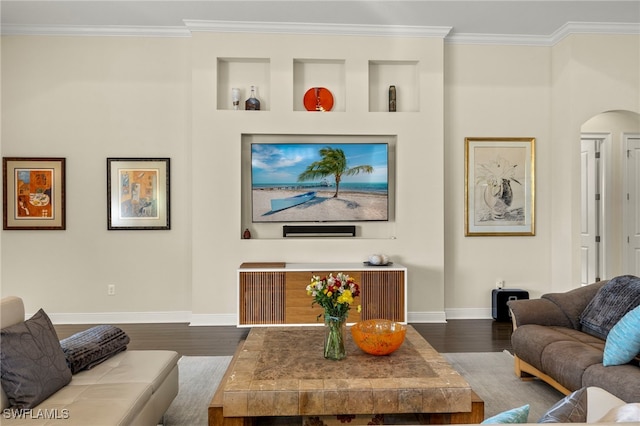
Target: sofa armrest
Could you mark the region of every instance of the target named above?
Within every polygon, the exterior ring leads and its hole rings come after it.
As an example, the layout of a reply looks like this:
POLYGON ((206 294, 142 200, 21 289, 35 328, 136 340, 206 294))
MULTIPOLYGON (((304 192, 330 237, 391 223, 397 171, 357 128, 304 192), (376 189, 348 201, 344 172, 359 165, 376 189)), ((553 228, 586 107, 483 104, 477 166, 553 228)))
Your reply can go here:
POLYGON ((511 310, 514 329, 522 325, 529 324, 534 324, 546 326, 560 326, 573 328, 571 322, 565 313, 554 303, 546 299, 520 299, 507 302, 508 307, 511 310))

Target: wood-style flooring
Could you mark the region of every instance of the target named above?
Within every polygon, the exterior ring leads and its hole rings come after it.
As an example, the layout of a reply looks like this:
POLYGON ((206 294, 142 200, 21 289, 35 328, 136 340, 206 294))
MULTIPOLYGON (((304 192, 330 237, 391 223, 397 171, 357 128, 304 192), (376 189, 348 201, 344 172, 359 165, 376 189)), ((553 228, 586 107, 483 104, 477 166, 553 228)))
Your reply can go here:
MULTIPOLYGON (((239 342, 245 338, 250 329, 231 326, 190 326, 185 323, 171 323, 169 324, 117 324, 120 328, 128 334, 131 340, 127 349, 157 349, 174 350, 185 356, 232 356, 239 342)), ((512 329, 511 323, 483 319, 481 320, 449 320, 446 324, 410 323, 437 351, 442 353, 465 352, 491 352, 511 350, 510 338, 512 329)), ((55 325, 60 340, 75 333, 91 327, 91 325, 77 325, 55 325)))

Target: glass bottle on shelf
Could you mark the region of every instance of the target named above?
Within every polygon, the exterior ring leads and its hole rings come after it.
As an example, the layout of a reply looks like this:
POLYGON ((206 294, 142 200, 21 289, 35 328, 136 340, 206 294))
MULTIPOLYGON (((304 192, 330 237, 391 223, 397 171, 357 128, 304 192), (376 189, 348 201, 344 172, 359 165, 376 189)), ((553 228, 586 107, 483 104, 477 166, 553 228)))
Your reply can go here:
POLYGON ((256 97, 256 87, 252 85, 251 88, 251 92, 250 96, 245 102, 245 110, 260 110, 260 102, 256 97))

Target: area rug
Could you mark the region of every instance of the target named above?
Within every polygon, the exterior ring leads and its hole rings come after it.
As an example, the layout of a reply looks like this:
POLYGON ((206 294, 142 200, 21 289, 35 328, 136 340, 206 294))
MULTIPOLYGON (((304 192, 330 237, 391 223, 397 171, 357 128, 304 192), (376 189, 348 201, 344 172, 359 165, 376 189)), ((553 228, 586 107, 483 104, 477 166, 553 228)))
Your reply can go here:
MULTIPOLYGON (((524 382, 516 377, 513 368, 513 357, 506 352, 476 353, 452 353, 442 354, 469 383, 474 390, 485 402, 485 419, 500 412, 526 404, 530 405, 529 421, 534 423, 555 403, 564 396, 546 383, 537 380, 524 382)), ((195 357, 189 356, 180 358, 179 365, 180 384, 179 393, 164 416, 164 426, 206 426, 208 422, 207 415, 208 406, 231 360, 231 357, 195 357)), ((273 424, 291 424, 291 418, 281 423, 269 422, 273 424)))

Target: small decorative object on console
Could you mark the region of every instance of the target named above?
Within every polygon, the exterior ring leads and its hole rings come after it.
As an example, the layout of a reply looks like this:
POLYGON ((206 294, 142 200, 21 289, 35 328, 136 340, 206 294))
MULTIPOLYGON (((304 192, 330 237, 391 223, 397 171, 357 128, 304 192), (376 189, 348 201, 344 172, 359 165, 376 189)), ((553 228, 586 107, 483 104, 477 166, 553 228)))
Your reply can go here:
POLYGON ((373 319, 371 320, 361 321, 355 324, 351 328, 351 333, 355 343, 365 352, 374 355, 387 355, 397 350, 403 344, 407 329, 406 325, 388 320, 384 319, 373 319))
POLYGON ((373 266, 385 266, 391 263, 390 260, 389 256, 385 254, 374 254, 369 256, 368 262, 364 263, 373 266))
MULTIPOLYGON (((318 276, 312 276, 311 282, 306 288, 307 294, 313 297, 312 306, 317 304, 324 309, 325 326, 324 357, 328 359, 338 360, 346 358, 346 353, 344 344, 345 336, 345 326, 351 304, 354 304, 354 298, 359 296, 360 292, 359 286, 351 276, 340 272, 335 275, 331 274, 322 278, 318 276)), ((356 309, 361 312, 361 307, 359 304, 356 309)))

